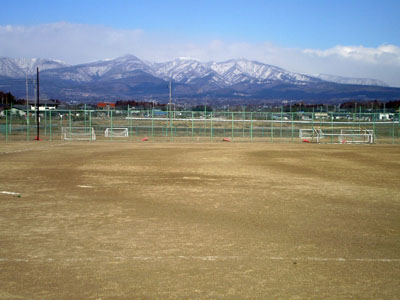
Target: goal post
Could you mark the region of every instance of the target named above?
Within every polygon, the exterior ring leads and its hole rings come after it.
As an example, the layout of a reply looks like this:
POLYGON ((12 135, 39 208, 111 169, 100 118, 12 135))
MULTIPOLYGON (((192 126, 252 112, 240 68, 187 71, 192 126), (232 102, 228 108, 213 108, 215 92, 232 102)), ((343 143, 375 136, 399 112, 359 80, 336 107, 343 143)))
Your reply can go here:
POLYGON ((67 141, 95 141, 96 139, 96 135, 93 127, 62 127, 61 134, 61 139, 67 141))
POLYGON ((105 133, 105 137, 108 138, 122 138, 129 137, 129 132, 128 128, 106 128, 105 133))

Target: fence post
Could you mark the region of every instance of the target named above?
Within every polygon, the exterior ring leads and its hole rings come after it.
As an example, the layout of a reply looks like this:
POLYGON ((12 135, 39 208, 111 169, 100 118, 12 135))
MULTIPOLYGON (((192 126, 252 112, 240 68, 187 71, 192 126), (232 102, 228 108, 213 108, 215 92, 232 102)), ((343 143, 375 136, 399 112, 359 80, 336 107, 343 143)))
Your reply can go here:
POLYGON ((130 132, 129 136, 130 134, 130 139, 132 139, 132 131, 133 133, 132 124, 133 120, 132 119, 132 113, 128 105, 128 112, 129 122, 130 128, 130 132))
POLYGON ((292 137, 291 141, 293 144, 294 140, 294 114, 295 113, 291 112, 291 117, 292 123, 291 121, 292 125, 291 123, 292 127, 292 137))
POLYGON ((6 141, 8 141, 8 110, 4 110, 6 119, 5 130, 6 137, 6 141))
POLYGON ((194 138, 194 115, 193 111, 191 112, 192 120, 191 119, 192 126, 191 130, 192 132, 192 141, 194 138))
POLYGON ((27 109, 26 119, 27 125, 27 141, 29 141, 29 139, 30 133, 29 135, 30 127, 29 129, 30 125, 29 122, 30 124, 29 114, 29 110, 27 109))
POLYGON ((151 135, 153 139, 154 137, 154 108, 152 108, 152 124, 151 135))
POLYGON ((242 136, 244 139, 245 135, 245 121, 246 117, 245 113, 246 115, 245 110, 242 115, 242 136))
POLYGON ((271 111, 271 127, 270 125, 271 129, 271 142, 274 142, 274 127, 273 118, 273 114, 271 111))
POLYGON ((91 117, 92 111, 89 111, 89 129, 91 133, 90 136, 90 141, 92 141, 92 119, 91 117))
POLYGON ((234 114, 232 111, 231 115, 232 113, 232 142, 234 138, 234 114))
POLYGON ((111 132, 111 142, 113 139, 113 110, 110 110, 110 118, 111 132))
POLYGON ((281 114, 280 123, 280 137, 282 141, 282 126, 283 122, 282 124, 283 120, 283 106, 281 106, 281 111, 280 116, 281 114))
MULTIPOLYGON (((313 106, 312 119, 312 140, 314 137, 314 133, 315 135, 314 128, 314 116, 315 118, 314 112, 314 108, 313 106)), ((318 137, 316 138, 318 139, 318 137)), ((316 141, 318 142, 318 140, 316 141)))
POLYGON ((213 141, 213 113, 211 110, 210 117, 210 122, 211 136, 211 141, 213 141))
POLYGON ((376 130, 376 124, 375 123, 376 115, 374 112, 372 116, 373 120, 373 133, 374 137, 377 137, 376 130))
POLYGON ((12 133, 12 107, 13 109, 12 104, 11 102, 11 108, 9 112, 10 116, 9 114, 9 124, 8 128, 10 136, 12 133))
POLYGON ((392 144, 394 144, 395 129, 395 122, 393 118, 392 125, 392 144))
POLYGON ((253 112, 251 112, 250 115, 251 122, 250 131, 251 143, 253 140, 253 112))
POLYGON ((49 112, 49 117, 50 121, 49 119, 50 125, 49 127, 50 141, 52 141, 52 115, 50 109, 49 112))
POLYGON ((173 113, 171 109, 170 114, 171 112, 170 125, 170 130, 171 142, 173 142, 174 136, 173 120, 173 113))
POLYGON ((87 128, 87 108, 85 103, 84 106, 84 127, 87 128))
POLYGON ((45 135, 47 135, 47 108, 45 103, 44 114, 44 121, 45 135))
POLYGON ((69 110, 69 138, 71 138, 72 127, 71 129, 72 126, 71 121, 71 110, 69 110))
MULTIPOLYGON (((331 134, 333 134, 333 113, 331 113, 331 134)), ((331 135, 331 143, 333 143, 333 135, 331 135)))
POLYGON ((397 139, 398 138, 399 140, 400 134, 400 110, 399 108, 398 122, 397 139))

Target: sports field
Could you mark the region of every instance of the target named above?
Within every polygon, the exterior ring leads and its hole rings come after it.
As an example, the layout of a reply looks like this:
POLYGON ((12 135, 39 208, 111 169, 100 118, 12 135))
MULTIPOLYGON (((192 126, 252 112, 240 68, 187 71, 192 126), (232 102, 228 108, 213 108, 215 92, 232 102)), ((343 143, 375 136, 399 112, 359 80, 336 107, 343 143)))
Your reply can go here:
POLYGON ((400 299, 400 145, 342 145, 243 143, 221 143, 70 142, 0 142, 0 299, 277 299, 400 299))

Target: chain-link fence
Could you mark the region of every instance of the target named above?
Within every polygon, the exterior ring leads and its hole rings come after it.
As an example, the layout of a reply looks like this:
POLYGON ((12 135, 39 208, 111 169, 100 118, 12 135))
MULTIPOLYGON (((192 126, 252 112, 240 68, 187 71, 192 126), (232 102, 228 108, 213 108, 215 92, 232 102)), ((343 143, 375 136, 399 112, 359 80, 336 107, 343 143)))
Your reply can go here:
POLYGON ((39 112, 39 127, 36 122, 37 118, 34 111, 29 112, 5 110, 0 115, 0 141, 29 141, 35 139, 39 128, 40 139, 49 141, 64 139, 70 140, 113 141, 140 141, 144 139, 150 141, 217 141, 286 142, 297 143, 307 141, 316 141, 311 134, 311 140, 298 137, 301 130, 308 130, 322 132, 323 138, 318 142, 329 143, 344 142, 338 137, 345 132, 373 132, 373 143, 400 143, 399 113, 366 113, 312 112, 308 113, 300 112, 230 112, 186 111, 134 110, 129 110, 47 110, 39 112))

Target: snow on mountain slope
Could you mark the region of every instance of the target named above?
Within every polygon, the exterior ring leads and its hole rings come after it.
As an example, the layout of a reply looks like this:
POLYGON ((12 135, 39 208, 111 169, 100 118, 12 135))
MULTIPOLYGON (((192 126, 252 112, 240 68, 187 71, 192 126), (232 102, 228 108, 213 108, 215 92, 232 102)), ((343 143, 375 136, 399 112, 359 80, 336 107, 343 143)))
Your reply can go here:
POLYGON ((317 74, 313 75, 310 76, 312 76, 326 81, 344 84, 368 85, 388 87, 386 86, 389 86, 383 81, 375 79, 365 78, 355 78, 339 76, 332 75, 326 74, 317 74))
POLYGON ((68 64, 58 60, 45 59, 35 58, 31 59, 25 58, 18 58, 14 59, 10 58, 6 58, 2 57, 4 58, 0 58, 0 76, 10 77, 14 78, 25 77, 26 74, 31 75, 35 73, 38 66, 41 71, 50 69, 54 69, 68 66, 68 64))
POLYGON ((205 63, 190 59, 184 59, 180 58, 166 63, 156 63, 151 65, 154 71, 154 75, 162 78, 166 80, 173 80, 182 83, 190 83, 199 78, 207 78, 215 84, 225 87, 243 82, 256 83, 262 83, 274 81, 281 81, 299 84, 305 84, 311 82, 319 81, 320 80, 305 75, 289 72, 277 67, 243 59, 230 60, 223 62, 209 62, 205 63))
POLYGON ((184 83, 188 83, 195 78, 208 76, 212 71, 205 64, 195 60, 184 58, 178 58, 173 61, 162 63, 157 63, 152 65, 154 72, 154 74, 166 80, 172 80, 184 83))
POLYGON ((131 76, 133 72, 142 71, 151 74, 153 71, 148 65, 133 55, 126 55, 118 58, 103 60, 91 63, 73 66, 66 68, 50 70, 45 73, 45 75, 56 76, 61 79, 79 82, 90 82, 96 80, 108 80, 125 78, 131 76))
POLYGON ((300 84, 303 84, 315 81, 315 79, 309 76, 289 72, 283 69, 273 66, 257 62, 244 59, 238 59, 234 60, 230 60, 219 63, 215 62, 211 64, 210 68, 222 76, 232 84, 234 84, 245 81, 249 81, 252 83, 261 83, 271 81, 281 81, 300 84))
POLYGON ((365 85, 388 86, 380 80, 342 77, 324 74, 308 75, 290 72, 275 66, 245 59, 234 59, 222 62, 202 62, 189 58, 179 58, 172 61, 161 63, 143 61, 133 55, 126 55, 113 59, 107 59, 95 62, 71 66, 60 61, 47 59, 30 59, 20 58, 16 59, 6 58, 0 58, 0 76, 15 78, 24 78, 26 73, 30 75, 35 73, 38 66, 44 76, 78 82, 85 82, 113 80, 131 78, 142 75, 153 76, 166 81, 172 80, 179 83, 193 85, 203 85, 222 88, 238 84, 263 84, 276 82, 300 85, 305 85, 327 81, 339 83, 365 85))

